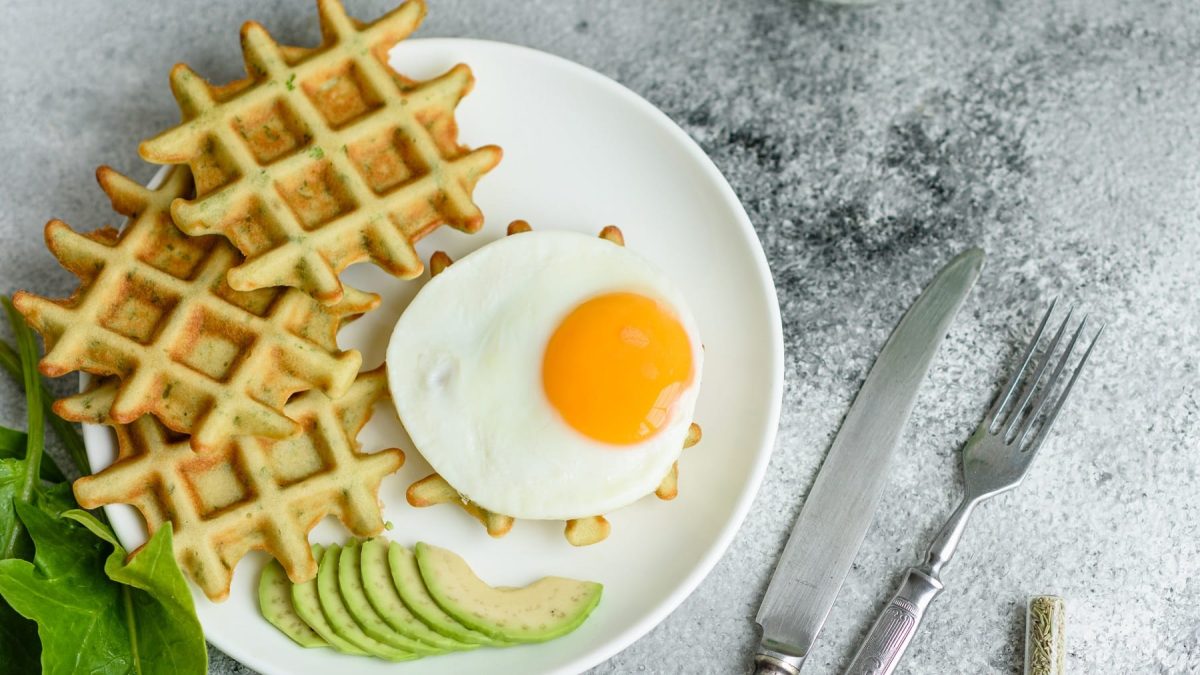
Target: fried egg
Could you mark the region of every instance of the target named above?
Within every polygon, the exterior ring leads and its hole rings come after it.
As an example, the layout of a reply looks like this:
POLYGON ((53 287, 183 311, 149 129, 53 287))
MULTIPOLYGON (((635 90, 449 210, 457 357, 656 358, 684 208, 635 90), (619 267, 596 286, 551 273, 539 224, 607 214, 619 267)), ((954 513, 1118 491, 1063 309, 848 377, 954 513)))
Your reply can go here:
POLYGON ((664 274, 636 253, 605 240, 577 233, 547 231, 516 234, 482 247, 429 281, 398 320, 387 350, 389 382, 395 407, 417 450, 453 488, 484 509, 522 519, 572 519, 607 513, 653 492, 679 456, 695 409, 704 358, 697 327, 681 293, 664 274))

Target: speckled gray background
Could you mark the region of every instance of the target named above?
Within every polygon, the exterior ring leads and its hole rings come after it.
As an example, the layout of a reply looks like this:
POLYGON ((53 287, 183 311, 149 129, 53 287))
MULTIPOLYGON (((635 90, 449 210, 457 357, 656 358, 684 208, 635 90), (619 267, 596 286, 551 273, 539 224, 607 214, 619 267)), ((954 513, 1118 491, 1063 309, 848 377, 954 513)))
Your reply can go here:
MULTIPOLYGON (((983 245, 990 257, 984 275, 940 354, 922 393, 880 511, 805 672, 830 673, 844 665, 905 566, 915 560, 961 490, 955 455, 1011 360, 1040 303, 1057 293, 1110 322, 1095 362, 1024 487, 981 508, 945 578, 947 585, 900 671, 916 673, 1010 673, 1020 670, 1024 600, 1030 593, 1057 592, 1069 599, 1069 669, 1076 673, 1200 673, 1200 411, 1197 364, 1200 338, 1200 14, 1188 0, 903 0, 865 9, 831 7, 802 0, 712 1, 539 0, 532 2, 435 0, 422 36, 467 36, 525 44, 583 63, 622 82, 661 108, 702 144, 742 197, 767 251, 782 304, 787 348, 787 384, 778 447, 752 514, 713 574, 667 621, 595 672, 734 673, 746 663, 755 638, 752 618, 776 557, 832 435, 888 331, 937 265, 968 244, 983 245)), ((42 247, 41 226, 51 215, 89 228, 111 219, 91 173, 102 162, 145 179, 154 171, 135 156, 136 141, 178 119, 165 82, 169 64, 185 60, 216 81, 239 75, 236 26, 254 17, 287 41, 315 41, 315 12, 309 2, 10 2, 0 7, 0 149, 0 292, 22 287, 66 295, 74 284, 42 247)), ((18 393, 6 380, 0 384, 0 424, 24 424, 18 393)), ((372 19, 390 3, 350 0, 352 13, 372 19)), ((214 673, 247 672, 213 650, 214 673)))

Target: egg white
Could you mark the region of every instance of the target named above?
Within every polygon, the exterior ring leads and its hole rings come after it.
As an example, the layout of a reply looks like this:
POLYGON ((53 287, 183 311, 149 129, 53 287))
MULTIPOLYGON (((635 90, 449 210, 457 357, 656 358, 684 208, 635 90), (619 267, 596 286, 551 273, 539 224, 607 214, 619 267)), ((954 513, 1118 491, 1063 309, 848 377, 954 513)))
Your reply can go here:
POLYGON ((654 491, 678 457, 693 416, 702 373, 703 355, 697 327, 680 291, 650 263, 632 251, 597 237, 568 232, 541 231, 517 234, 484 246, 446 269, 423 288, 397 322, 386 353, 390 389, 399 416, 419 452, 445 480, 467 498, 489 511, 524 519, 571 519, 603 514, 626 505, 654 491), (641 443, 615 446, 590 439, 569 426, 547 400, 541 380, 544 348, 562 319, 583 301, 609 292, 634 292, 656 299, 672 309, 689 337, 694 373, 659 432, 641 443))

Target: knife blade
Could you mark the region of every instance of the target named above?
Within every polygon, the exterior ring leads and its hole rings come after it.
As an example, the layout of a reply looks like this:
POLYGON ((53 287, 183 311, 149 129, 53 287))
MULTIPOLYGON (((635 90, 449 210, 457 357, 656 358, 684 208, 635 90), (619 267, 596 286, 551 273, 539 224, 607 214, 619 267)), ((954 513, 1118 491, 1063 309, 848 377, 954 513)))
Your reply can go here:
POLYGON ((756 672, 797 675, 824 623, 871 522, 886 479, 893 452, 913 408, 920 385, 949 326, 980 273, 984 257, 983 251, 974 247, 963 252, 945 266, 911 306, 888 338, 842 423, 813 484, 769 584, 756 619, 763 632, 756 658, 756 672))

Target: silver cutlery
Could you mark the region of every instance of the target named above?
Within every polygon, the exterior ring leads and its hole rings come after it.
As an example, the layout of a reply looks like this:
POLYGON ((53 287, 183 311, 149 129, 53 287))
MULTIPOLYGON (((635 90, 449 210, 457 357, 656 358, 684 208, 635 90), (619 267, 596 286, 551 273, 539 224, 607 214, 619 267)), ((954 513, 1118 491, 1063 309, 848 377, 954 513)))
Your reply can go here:
POLYGON ((765 594, 756 619, 762 630, 762 639, 755 657, 755 672, 764 675, 797 675, 827 616, 869 526, 888 473, 891 457, 911 412, 920 385, 939 346, 961 304, 978 278, 984 257, 980 249, 968 249, 945 266, 905 314, 882 349, 847 414, 813 484, 765 594))
POLYGON ((1061 390, 1057 392, 1070 357, 1084 331, 1087 316, 1080 323, 1056 362, 1054 356, 1065 334, 1073 312, 1069 312, 1040 356, 1027 383, 1022 385, 1056 304, 1052 302, 1024 352, 1019 366, 963 449, 963 469, 965 496, 929 546, 924 563, 909 569, 899 589, 880 614, 846 672, 851 675, 886 675, 892 673, 912 639, 930 604, 943 588, 940 576, 945 565, 950 561, 962 536, 969 517, 977 505, 986 499, 1014 488, 1021 483, 1088 359, 1104 326, 1097 330, 1061 390), (1053 360, 1055 365, 1047 377, 1047 370, 1053 360))

